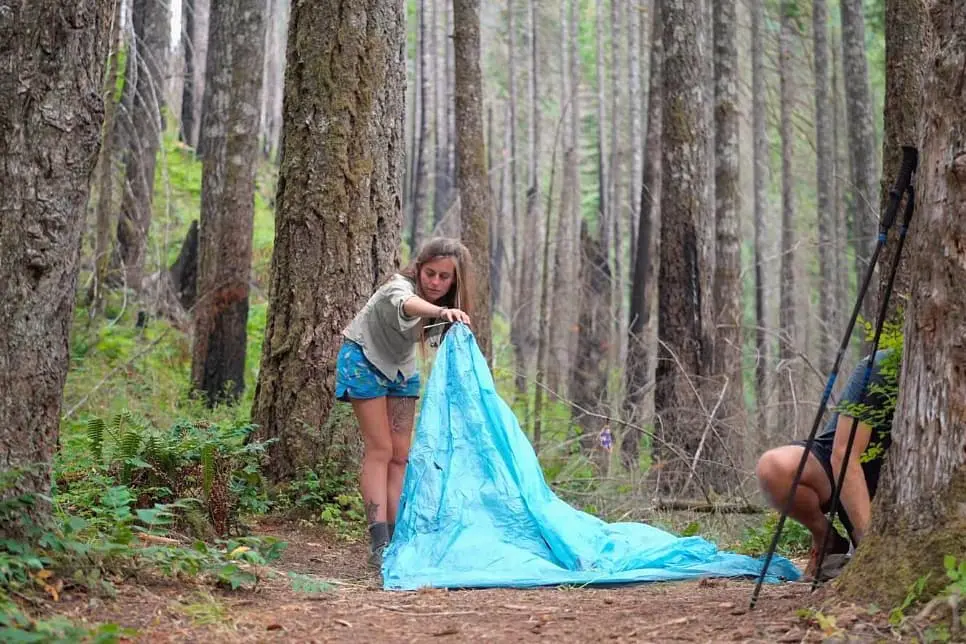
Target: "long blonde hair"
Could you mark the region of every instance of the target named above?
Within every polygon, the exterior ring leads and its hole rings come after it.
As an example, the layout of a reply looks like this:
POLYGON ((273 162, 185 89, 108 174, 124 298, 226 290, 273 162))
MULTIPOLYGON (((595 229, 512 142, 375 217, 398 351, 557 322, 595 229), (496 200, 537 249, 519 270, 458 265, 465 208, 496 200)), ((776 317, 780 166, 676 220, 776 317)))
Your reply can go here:
MULTIPOLYGON (((425 264, 436 260, 448 257, 454 259, 455 269, 454 281, 447 293, 435 303, 446 308, 459 308, 472 317, 474 286, 472 257, 468 249, 457 239, 442 237, 435 237, 424 242, 414 260, 404 269, 400 273, 415 283, 416 292, 419 297, 426 299, 422 289, 420 273, 425 264)), ((445 325, 444 332, 448 329, 450 325, 445 325)), ((420 336, 424 340, 424 332, 420 336)), ((424 321, 422 327, 426 326, 424 321)))

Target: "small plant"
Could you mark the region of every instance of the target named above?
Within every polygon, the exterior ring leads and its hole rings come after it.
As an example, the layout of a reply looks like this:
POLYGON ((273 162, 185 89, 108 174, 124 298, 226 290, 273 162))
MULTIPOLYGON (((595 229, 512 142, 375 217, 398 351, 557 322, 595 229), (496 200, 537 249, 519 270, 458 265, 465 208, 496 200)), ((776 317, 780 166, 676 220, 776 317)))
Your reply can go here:
POLYGON ((364 525, 365 517, 363 502, 357 490, 355 477, 347 472, 335 472, 329 469, 320 473, 313 470, 305 471, 281 493, 280 502, 294 514, 316 522, 340 535, 356 532, 364 525))
MULTIPOLYGON (((735 548, 737 553, 752 556, 760 556, 767 552, 772 540, 779 518, 779 514, 771 511, 761 525, 747 529, 744 538, 735 548)), ((787 520, 776 550, 780 553, 787 556, 801 555, 808 552, 812 541, 811 533, 803 526, 794 520, 787 520)))

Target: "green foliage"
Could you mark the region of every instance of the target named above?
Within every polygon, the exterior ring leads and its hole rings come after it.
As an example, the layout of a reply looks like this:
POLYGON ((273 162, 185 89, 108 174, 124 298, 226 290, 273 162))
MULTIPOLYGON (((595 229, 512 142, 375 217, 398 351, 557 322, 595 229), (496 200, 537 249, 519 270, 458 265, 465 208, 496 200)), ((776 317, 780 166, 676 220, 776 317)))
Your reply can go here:
MULTIPOLYGON (((760 525, 752 527, 746 530, 743 540, 736 547, 734 552, 751 556, 761 556, 767 552, 773 538, 780 517, 778 513, 771 511, 760 525)), ((799 523, 793 520, 787 520, 784 525, 783 531, 777 547, 777 553, 787 556, 795 556, 807 553, 811 546, 811 533, 799 523)))
POLYGON ((94 626, 76 625, 65 617, 57 616, 45 619, 35 619, 27 615, 14 603, 7 601, 0 601, 0 641, 14 643, 72 644, 81 642, 89 644, 110 644, 126 640, 136 635, 136 631, 122 628, 115 624, 103 624, 94 626))
MULTIPOLYGON (((260 467, 267 443, 250 439, 255 427, 249 424, 221 424, 202 422, 179 421, 167 431, 161 431, 138 419, 130 411, 126 410, 115 415, 109 423, 98 417, 91 417, 87 424, 87 438, 95 472, 116 479, 122 486, 129 486, 137 498, 139 507, 161 502, 186 501, 181 507, 187 509, 187 499, 198 500, 217 535, 223 535, 231 528, 238 511, 265 511, 268 506, 263 494, 260 467)), ((84 478, 78 487, 81 492, 90 479, 84 478)), ((64 492, 69 499, 73 493, 68 483, 64 492)))
POLYGON ((890 612, 889 619, 889 623, 895 626, 899 625, 906 619, 904 612, 908 608, 919 601, 925 591, 930 575, 923 575, 910 585, 906 596, 901 604, 890 612))
MULTIPOLYGON (((894 414, 898 396, 899 379, 903 349, 903 337, 901 323, 887 323, 883 328, 879 345, 880 350, 891 351, 880 361, 879 372, 882 381, 870 383, 867 393, 867 399, 874 398, 882 403, 875 406, 864 403, 851 403, 839 405, 836 409, 840 412, 856 418, 872 427, 876 427, 890 424, 894 414)), ((873 436, 867 448, 861 456, 861 461, 866 462, 881 456, 884 451, 884 445, 873 436)), ((870 341, 874 332, 870 324, 866 323, 867 336, 870 341)))
POLYGON ((279 510, 312 522, 343 536, 358 535, 365 526, 365 515, 363 502, 359 492, 354 472, 338 471, 330 469, 320 472, 312 470, 301 472, 297 478, 281 490, 276 502, 279 510))

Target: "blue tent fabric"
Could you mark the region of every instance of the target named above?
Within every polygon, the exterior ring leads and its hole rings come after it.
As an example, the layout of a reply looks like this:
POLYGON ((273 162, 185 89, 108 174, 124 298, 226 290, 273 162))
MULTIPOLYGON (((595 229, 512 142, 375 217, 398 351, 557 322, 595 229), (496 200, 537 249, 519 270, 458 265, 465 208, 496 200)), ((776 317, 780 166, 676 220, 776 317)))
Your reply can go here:
MULTIPOLYGON (((394 537, 385 553, 382 571, 384 589, 519 587, 558 585, 612 584, 711 577, 743 577, 760 575, 761 560, 718 550, 713 544, 699 537, 679 537, 643 523, 609 523, 574 508, 555 496, 546 483, 535 453, 508 405, 497 394, 490 370, 469 328, 458 324, 448 332, 440 348, 425 392, 406 473, 394 537)), ((793 563, 776 555, 769 567, 768 581, 795 580, 801 576, 793 563)))

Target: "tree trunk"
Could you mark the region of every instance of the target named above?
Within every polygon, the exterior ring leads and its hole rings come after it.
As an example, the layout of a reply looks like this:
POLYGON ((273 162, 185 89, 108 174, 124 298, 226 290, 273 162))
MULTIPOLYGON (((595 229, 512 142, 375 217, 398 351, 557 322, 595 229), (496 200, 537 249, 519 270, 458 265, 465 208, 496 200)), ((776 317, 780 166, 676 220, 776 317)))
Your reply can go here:
POLYGON ((779 439, 786 440, 794 436, 798 420, 798 405, 794 396, 799 393, 797 374, 798 370, 794 366, 799 338, 795 300, 796 296, 795 269, 795 222, 793 158, 795 153, 792 125, 793 102, 791 49, 793 32, 791 0, 783 0, 781 7, 781 23, 779 41, 780 121, 782 160, 782 171, 781 270, 779 324, 781 334, 779 356, 781 367, 776 374, 779 379, 779 439))
MULTIPOLYGON (((873 125, 871 93, 869 84, 864 25, 863 0, 840 0, 845 93, 848 124, 848 147, 850 152, 852 191, 851 205, 855 248, 856 270, 859 279, 866 273, 871 252, 876 237, 878 221, 877 206, 879 202, 876 184, 877 166, 875 151, 875 133, 873 125)), ((868 322, 874 322, 877 309, 876 292, 871 289, 862 305, 862 314, 868 322)))
MULTIPOLYGON (((925 76, 921 103, 917 104, 923 128, 915 215, 907 244, 911 271, 916 277, 905 319, 905 344, 892 441, 872 513, 872 529, 839 581, 843 595, 892 606, 902 600, 911 583, 929 574, 924 600, 951 582, 945 575, 944 556, 953 556, 958 563, 966 559, 966 449, 966 294, 962 287, 966 280, 966 125, 962 108, 966 100, 961 67, 966 51, 961 27, 966 23, 966 4, 952 0, 926 1, 925 28, 932 30, 933 41, 924 57, 925 76)), ((890 12, 887 19, 891 21, 906 13, 890 12)))
POLYGON ((358 446, 358 429, 343 428, 329 418, 334 400, 334 368, 343 329, 375 289, 397 269, 400 226, 404 104, 404 14, 401 0, 342 0, 334 2, 293 4, 289 33, 289 60, 286 70, 286 104, 268 318, 252 414, 260 438, 278 438, 269 448, 268 474, 277 480, 291 478, 300 469, 335 457, 337 450, 358 446))
POLYGON ((169 3, 164 0, 134 0, 132 14, 134 25, 134 42, 127 52, 130 60, 125 90, 133 92, 131 119, 133 136, 126 157, 126 179, 117 231, 115 266, 123 267, 124 281, 128 288, 140 290, 147 245, 147 237, 151 222, 156 159, 164 129, 164 121, 162 112, 164 79, 170 39, 170 24, 169 3))
MULTIPOLYGON (((62 397, 69 359, 69 333, 73 315, 80 248, 90 181, 98 155, 103 117, 103 81, 110 45, 111 23, 116 19, 113 0, 13 0, 0 15, 0 160, 0 312, 0 441, 0 500, 30 497, 21 517, 42 521, 51 508, 39 495, 50 494, 52 457, 58 444, 62 397)), ((0 537, 16 536, 24 524, 0 524, 0 537)))
POLYGON ((203 162, 201 216, 199 233, 198 304, 195 308, 192 360, 192 383, 197 390, 205 393, 209 407, 224 402, 234 403, 244 391, 244 383, 254 212, 255 173, 258 156, 258 138, 264 58, 265 18, 263 0, 224 0, 213 4, 210 24, 210 63, 207 67, 205 106, 202 135, 207 153, 203 162))
POLYGON ((526 220, 524 224, 524 233, 527 244, 527 252, 521 254, 519 261, 521 265, 520 290, 515 302, 516 315, 511 328, 513 339, 516 373, 515 383, 518 394, 524 395, 527 390, 526 378, 533 366, 538 338, 535 323, 537 315, 538 282, 540 275, 539 259, 542 255, 542 231, 539 198, 540 115, 537 91, 537 37, 536 0, 528 0, 528 35, 529 39, 528 72, 528 186, 526 196, 526 220))
POLYGON ((719 451, 712 440, 702 441, 707 422, 701 392, 711 365, 713 342, 712 301, 709 259, 705 254, 713 209, 707 184, 711 129, 705 102, 711 100, 702 53, 707 51, 705 17, 701 4, 685 0, 666 0, 662 5, 664 60, 664 90, 660 268, 659 319, 660 356, 656 376, 655 407, 660 418, 659 443, 655 444, 652 474, 661 495, 677 494, 689 483, 692 459, 696 459, 697 484, 704 489, 714 486, 709 465, 719 451))
POLYGON ((764 32, 765 28, 764 0, 752 0, 752 107, 754 187, 754 290, 755 294, 756 404, 758 435, 766 445, 771 442, 766 401, 768 388, 769 352, 766 334, 767 320, 765 305, 766 296, 764 264, 765 260, 765 211, 767 207, 767 192, 769 169, 769 156, 766 126, 766 87, 764 65, 764 32))
POLYGON ((416 111, 418 134, 416 145, 415 175, 413 183, 412 227, 410 241, 410 250, 414 257, 423 242, 425 222, 424 215, 428 209, 429 160, 431 139, 432 118, 435 114, 435 106, 432 100, 434 90, 429 74, 431 50, 427 45, 426 28, 428 21, 427 11, 428 0, 421 0, 418 22, 417 52, 420 82, 420 95, 416 111))
MULTIPOLYGON (((922 64, 926 30, 924 9, 921 3, 886 0, 886 58, 884 124, 884 135, 882 153, 883 164, 880 191, 880 212, 884 211, 900 164, 903 146, 917 146, 919 137, 918 122, 923 82, 922 64)), ((912 274, 908 269, 909 255, 904 253, 899 265, 887 314, 890 320, 898 322, 900 310, 904 309, 912 289, 912 274)), ((888 244, 883 248, 879 262, 881 267, 892 267, 899 232, 897 225, 890 232, 888 244)), ((887 270, 880 272, 878 296, 881 303, 888 280, 887 270)))
POLYGON ((845 133, 844 104, 844 90, 839 72, 841 68, 839 61, 840 44, 833 31, 831 44, 832 60, 831 70, 834 165, 833 176, 835 228, 834 259, 836 278, 834 291, 836 307, 840 313, 840 319, 844 320, 847 311, 851 311, 854 301, 850 297, 850 279, 853 274, 854 264, 850 264, 847 257, 848 239, 847 209, 845 202, 843 185, 848 181, 844 171, 848 165, 847 154, 842 148, 843 143, 848 141, 845 133))
POLYGON ((493 204, 487 174, 482 117, 482 77, 480 69, 480 41, 479 0, 453 0, 453 8, 455 29, 454 46, 457 166, 459 170, 457 179, 461 205, 461 220, 464 224, 463 238, 474 259, 476 293, 473 311, 473 331, 481 350, 492 363, 490 323, 489 226, 493 216, 493 204))
MULTIPOLYGON (((660 213, 662 177, 661 141, 662 137, 663 85, 663 31, 661 15, 662 0, 655 0, 651 14, 652 30, 650 53, 650 71, 645 154, 641 192, 641 206, 630 304, 628 354, 624 409, 626 414, 639 425, 654 416, 653 408, 645 404, 653 384, 653 364, 657 351, 650 348, 656 345, 652 314, 657 288, 655 260, 660 232, 660 213)), ((637 471, 639 460, 640 433, 632 428, 621 439, 621 461, 626 470, 637 471)))
POLYGON ((115 18, 112 22, 107 76, 103 90, 104 117, 99 155, 96 168, 98 191, 95 212, 94 269, 88 296, 89 306, 94 310, 99 310, 103 302, 104 291, 110 267, 111 236, 114 208, 115 161, 114 134, 118 102, 116 90, 120 67, 119 47, 120 43, 120 12, 122 0, 114 0, 113 10, 115 18))
POLYGON ((289 0, 267 0, 271 7, 267 17, 267 25, 265 43, 264 79, 262 90, 260 137, 264 158, 276 163, 281 139, 283 90, 284 73, 286 60, 285 45, 289 19, 290 4, 289 0))
POLYGON ((828 20, 826 0, 813 0, 813 22, 815 89, 816 168, 819 268, 821 279, 819 290, 820 331, 818 367, 824 375, 830 372, 837 348, 835 338, 841 334, 833 287, 836 281, 834 252, 835 236, 835 205, 833 201, 833 173, 835 166, 832 124, 832 109, 829 91, 828 20))
POLYGON ((577 312, 575 304, 579 293, 578 280, 581 259, 577 245, 579 232, 577 225, 580 216, 579 155, 580 133, 579 98, 579 56, 577 34, 577 0, 572 0, 561 5, 562 21, 562 36, 568 53, 566 57, 564 90, 565 100, 569 105, 569 122, 567 147, 564 157, 564 175, 555 251, 552 317, 554 321, 549 330, 551 341, 551 352, 547 385, 563 394, 568 383, 576 337, 577 312))
POLYGON ((642 100, 641 87, 641 58, 640 54, 642 30, 640 24, 642 20, 642 8, 637 0, 631 0, 628 12, 627 30, 628 50, 628 86, 629 90, 628 110, 630 141, 630 159, 631 165, 629 185, 629 197, 630 265, 629 270, 633 271, 637 240, 639 218, 641 203, 641 188, 643 160, 642 145, 643 141, 641 107, 642 100))
POLYGON ((510 205, 508 227, 511 259, 508 263, 508 282, 510 286, 510 322, 515 324, 516 318, 515 313, 519 299, 520 261, 523 245, 523 231, 518 201, 517 127, 518 117, 517 107, 518 103, 516 63, 517 52, 516 39, 517 25, 514 0, 507 0, 508 31, 509 115, 509 176, 510 180, 508 195, 510 205))
MULTIPOLYGON (((602 229, 597 240, 590 235, 586 221, 581 222, 581 253, 583 257, 579 277, 580 289, 578 327, 578 344, 570 387, 574 401, 578 407, 597 414, 606 412, 608 352, 612 329, 610 303, 611 274, 606 257, 606 248, 601 244, 602 229)), ((581 447, 586 455, 591 456, 596 452, 598 435, 603 425, 599 417, 586 414, 578 409, 572 418, 581 428, 581 447)), ((605 227, 602 221, 598 228, 605 227)))
MULTIPOLYGON (((733 464, 741 465, 742 443, 746 422, 743 395, 741 281, 741 265, 738 214, 740 210, 738 80, 738 61, 736 39, 736 0, 719 0, 714 3, 715 121, 715 202, 716 240, 714 285, 714 304, 716 317, 713 374, 718 381, 721 402, 713 426, 723 452, 731 452, 733 464)), ((721 470, 722 485, 735 485, 738 480, 736 469, 728 467, 721 470)))

